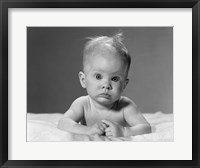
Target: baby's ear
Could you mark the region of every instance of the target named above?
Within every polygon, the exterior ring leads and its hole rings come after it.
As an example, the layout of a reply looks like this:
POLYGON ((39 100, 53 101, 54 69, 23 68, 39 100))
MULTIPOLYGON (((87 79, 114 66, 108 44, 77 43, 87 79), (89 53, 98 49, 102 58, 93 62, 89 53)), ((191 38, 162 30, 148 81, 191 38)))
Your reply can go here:
POLYGON ((85 75, 81 70, 79 73, 79 77, 80 83, 83 88, 86 88, 85 79, 85 75))
POLYGON ((125 88, 129 82, 129 81, 128 77, 125 81, 124 88, 125 90, 125 88))

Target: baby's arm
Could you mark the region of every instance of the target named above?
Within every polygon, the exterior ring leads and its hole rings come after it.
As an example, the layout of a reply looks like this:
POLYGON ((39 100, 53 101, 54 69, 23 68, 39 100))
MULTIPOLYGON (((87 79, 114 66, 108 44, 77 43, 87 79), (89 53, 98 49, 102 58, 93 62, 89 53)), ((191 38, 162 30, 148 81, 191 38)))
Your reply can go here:
POLYGON ((128 102, 128 105, 125 107, 124 112, 124 117, 126 121, 129 125, 129 127, 124 127, 124 136, 131 136, 144 134, 151 133, 151 127, 149 123, 147 121, 143 116, 140 111, 138 111, 136 106, 130 99, 126 98, 128 102))
POLYGON ((89 134, 87 135, 95 134, 99 134, 99 135, 103 134, 104 131, 100 128, 103 128, 97 123, 90 127, 88 127, 84 125, 79 124, 79 123, 84 117, 84 108, 85 98, 83 97, 79 97, 81 98, 76 99, 72 104, 68 111, 64 114, 64 117, 60 119, 57 127, 62 130, 71 132, 81 134, 89 134))
POLYGON ((124 98, 122 104, 123 102, 124 108, 123 115, 126 122, 129 126, 125 127, 124 127, 119 124, 118 123, 106 120, 103 120, 101 121, 107 125, 107 128, 105 128, 105 132, 106 136, 111 137, 115 137, 132 136, 144 134, 151 133, 151 127, 150 125, 143 116, 137 109, 136 105, 129 99, 128 98, 124 98))

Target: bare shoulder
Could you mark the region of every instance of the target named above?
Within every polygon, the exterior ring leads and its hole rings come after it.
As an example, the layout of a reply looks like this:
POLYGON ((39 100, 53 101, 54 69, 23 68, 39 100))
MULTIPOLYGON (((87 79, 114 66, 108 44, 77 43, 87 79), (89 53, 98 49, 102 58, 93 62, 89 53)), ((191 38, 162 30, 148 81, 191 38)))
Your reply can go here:
POLYGON ((127 105, 125 106, 123 110, 124 116, 125 119, 127 123, 131 126, 133 126, 137 124, 146 124, 148 123, 145 118, 144 118, 142 114, 138 109, 136 105, 130 98, 124 97, 123 96, 123 101, 126 102, 127 105))
POLYGON ((88 96, 82 96, 80 97, 79 97, 73 101, 73 102, 70 108, 82 108, 87 104, 88 100, 88 96))
POLYGON ((79 97, 73 101, 72 105, 75 104, 75 105, 79 104, 83 104, 87 103, 88 99, 88 96, 82 96, 80 97, 79 97))
POLYGON ((136 112, 137 110, 137 105, 133 102, 134 101, 129 98, 124 96, 122 98, 121 96, 120 103, 123 108, 124 112, 130 112, 128 111, 136 112))
POLYGON ((77 114, 82 115, 83 115, 84 112, 84 108, 87 102, 88 97, 86 96, 82 96, 80 97, 79 97, 73 101, 71 105, 67 111, 65 112, 65 116, 72 115, 76 115, 74 114, 79 115, 77 114))
POLYGON ((64 114, 63 119, 66 120, 64 119, 68 118, 78 123, 79 122, 83 119, 84 115, 84 108, 86 100, 86 98, 87 97, 84 96, 80 97, 74 100, 70 107, 68 109, 64 114))

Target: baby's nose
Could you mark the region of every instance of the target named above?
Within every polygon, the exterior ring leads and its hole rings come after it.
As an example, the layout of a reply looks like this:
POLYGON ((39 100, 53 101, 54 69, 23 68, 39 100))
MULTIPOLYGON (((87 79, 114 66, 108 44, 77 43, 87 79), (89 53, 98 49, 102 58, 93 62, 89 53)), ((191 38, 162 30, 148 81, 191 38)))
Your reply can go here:
POLYGON ((112 87, 109 82, 105 82, 102 86, 102 90, 103 89, 111 90, 112 88, 112 87))

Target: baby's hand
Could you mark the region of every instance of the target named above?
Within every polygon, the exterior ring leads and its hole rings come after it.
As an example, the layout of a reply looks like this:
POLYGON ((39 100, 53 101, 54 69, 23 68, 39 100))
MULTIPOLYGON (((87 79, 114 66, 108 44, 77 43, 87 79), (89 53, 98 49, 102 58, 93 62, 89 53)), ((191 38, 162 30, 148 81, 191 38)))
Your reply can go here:
POLYGON ((91 135, 95 134, 102 135, 105 133, 105 124, 103 123, 99 123, 101 122, 97 123, 89 127, 88 134, 91 135))
POLYGON ((124 135, 124 127, 123 127, 117 123, 106 120, 102 120, 103 123, 106 124, 107 128, 105 128, 105 132, 106 136, 111 137, 123 137, 124 135))

